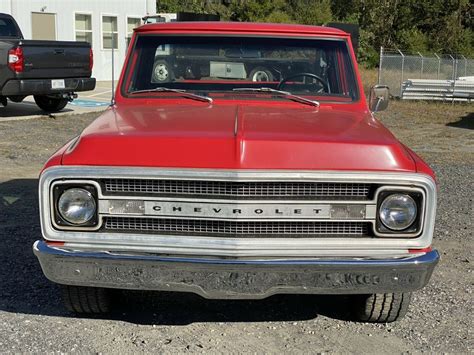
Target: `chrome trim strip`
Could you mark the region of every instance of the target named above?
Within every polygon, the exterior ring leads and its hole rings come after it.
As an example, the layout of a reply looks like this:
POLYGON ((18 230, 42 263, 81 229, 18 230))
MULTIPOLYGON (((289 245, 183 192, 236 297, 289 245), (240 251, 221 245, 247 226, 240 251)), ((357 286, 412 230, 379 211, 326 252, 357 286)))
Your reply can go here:
MULTIPOLYGON (((336 221, 347 221, 352 219, 350 218, 339 218, 332 217, 332 209, 333 205, 342 205, 329 202, 324 203, 308 201, 293 204, 286 201, 281 201, 281 203, 274 203, 268 200, 266 204, 249 202, 241 203, 241 201, 231 202, 226 201, 209 203, 204 202, 200 199, 196 199, 192 202, 176 200, 170 201, 148 200, 132 197, 134 198, 124 198, 117 201, 129 201, 144 202, 143 207, 145 208, 140 212, 130 212, 116 213, 110 212, 110 208, 115 200, 105 199, 99 199, 98 204, 98 208, 99 214, 108 216, 125 217, 136 217, 176 219, 216 220, 233 221, 327 221, 331 222, 336 221), (147 203, 163 204, 166 208, 171 205, 180 206, 188 209, 195 207, 204 210, 205 206, 209 209, 209 205, 213 208, 223 209, 224 214, 202 214, 206 211, 201 211, 201 214, 181 213, 162 213, 160 214, 147 211, 147 203), (267 209, 279 210, 282 215, 289 209, 308 209, 308 207, 312 209, 317 208, 322 210, 323 215, 314 214, 310 215, 304 211, 300 210, 300 214, 293 214, 287 213, 284 218, 281 215, 268 213, 267 209), (237 209, 241 210, 250 208, 257 209, 262 209, 261 214, 246 215, 244 216, 237 215, 233 218, 229 213, 225 214, 225 208, 230 209, 237 209)), ((376 205, 357 205, 363 212, 359 218, 352 218, 355 221, 360 221, 375 220, 376 217, 375 210, 376 205)), ((354 204, 344 204, 344 206, 351 206, 354 204)))
MULTIPOLYGON (((293 243, 286 239, 281 239, 274 238, 262 243, 243 246, 228 243, 216 250, 211 243, 207 244, 203 243, 198 247, 193 249, 189 248, 186 255, 191 256, 224 257, 230 257, 238 259, 252 257, 284 258, 333 257, 373 258, 402 257, 406 258, 408 254, 408 249, 369 249, 369 247, 361 250, 353 247, 347 248, 309 248, 306 252, 302 251, 296 256, 289 252, 299 250, 291 246, 293 243), (266 254, 262 255, 261 248, 266 247, 266 254)), ((149 246, 143 245, 107 243, 109 241, 103 241, 100 243, 87 243, 65 242, 63 249, 90 251, 101 251, 131 253, 141 253, 166 254, 171 255, 175 254, 176 249, 174 246, 158 245, 149 246)), ((211 242, 216 238, 206 238, 211 242)))
POLYGON ((309 200, 294 200, 288 199, 268 200, 249 199, 245 200, 225 199, 219 199, 217 198, 213 199, 197 197, 198 198, 173 197, 150 196, 146 196, 108 195, 101 194, 100 197, 107 200, 117 200, 130 199, 132 200, 137 199, 147 201, 154 201, 158 200, 167 201, 194 202, 198 199, 200 202, 209 203, 219 201, 224 201, 227 203, 255 204, 253 203, 264 204, 275 203, 276 200, 278 203, 299 204, 309 203, 328 204, 340 204, 369 205, 375 201, 373 200, 323 200, 319 199, 309 200))
POLYGON ((206 255, 248 255, 273 256, 272 252, 278 251, 279 256, 307 256, 322 249, 336 249, 375 250, 421 248, 430 247, 432 240, 436 207, 436 185, 429 175, 416 173, 394 172, 344 172, 322 171, 251 170, 166 169, 162 168, 72 166, 57 166, 46 169, 41 176, 39 189, 41 222, 43 235, 46 240, 99 244, 103 242, 128 245, 152 246, 163 249, 167 253, 196 255, 198 251, 206 251, 206 255), (101 178, 145 178, 168 179, 218 180, 259 181, 286 181, 290 180, 324 182, 374 183, 379 184, 422 188, 426 194, 426 206, 421 235, 415 238, 406 238, 394 236, 387 238, 334 238, 286 240, 277 238, 252 240, 251 238, 215 238, 180 236, 112 233, 101 233, 82 231, 59 231, 52 227, 48 198, 50 186, 53 181, 63 179, 98 179, 101 178))
POLYGON ((286 181, 294 179, 301 181, 328 182, 367 183, 383 183, 389 181, 396 185, 398 181, 410 182, 414 184, 420 181, 420 175, 430 180, 434 183, 430 177, 424 174, 401 172, 393 172, 375 171, 371 172, 363 171, 320 171, 302 170, 298 171, 280 170, 242 170, 216 169, 212 170, 191 168, 174 169, 170 168, 126 167, 88 166, 54 166, 47 169, 43 172, 42 177, 48 177, 59 178, 63 177, 90 178, 135 178, 180 180, 184 179, 191 180, 204 180, 227 181, 231 180, 242 181, 286 181))
MULTIPOLYGON (((210 221, 214 220, 219 221, 244 222, 257 222, 261 221, 272 222, 357 222, 374 223, 376 218, 370 219, 341 219, 335 218, 313 219, 299 219, 283 218, 279 219, 271 218, 263 218, 259 219, 245 218, 234 219, 230 218, 213 218, 191 217, 185 216, 181 217, 177 216, 160 216, 137 214, 104 214, 98 217, 121 217, 125 218, 128 217, 135 218, 166 219, 189 220, 197 220, 210 221)), ((79 228, 75 228, 76 232, 79 228)))
POLYGON ((103 252, 73 251, 49 246, 44 241, 37 241, 32 248, 38 258, 45 275, 51 281, 62 284, 129 289, 179 291, 196 293, 206 298, 245 299, 257 299, 280 293, 337 294, 356 294, 394 292, 411 292, 426 285, 439 258, 438 251, 432 251, 418 256, 403 258, 390 258, 379 260, 365 260, 350 258, 343 259, 267 260, 206 259, 183 257, 168 257, 156 255, 120 255, 103 252))

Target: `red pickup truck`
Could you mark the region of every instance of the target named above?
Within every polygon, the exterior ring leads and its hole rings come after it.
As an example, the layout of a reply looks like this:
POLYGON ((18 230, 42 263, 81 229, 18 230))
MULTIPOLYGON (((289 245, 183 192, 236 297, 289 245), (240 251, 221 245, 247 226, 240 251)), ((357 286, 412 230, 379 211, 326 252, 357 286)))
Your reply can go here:
POLYGON ((401 318, 407 311, 412 291, 425 287, 440 256, 432 247, 437 189, 433 172, 413 151, 402 145, 372 114, 388 105, 388 88, 374 86, 367 104, 349 35, 335 28, 292 25, 213 22, 148 24, 135 30, 116 94, 116 104, 50 158, 41 174, 39 190, 43 239, 34 243, 34 251, 47 278, 62 285, 66 307, 75 312, 94 313, 109 311, 113 289, 130 289, 193 292, 210 299, 257 299, 280 293, 349 294, 356 318, 363 321, 388 322, 401 318))

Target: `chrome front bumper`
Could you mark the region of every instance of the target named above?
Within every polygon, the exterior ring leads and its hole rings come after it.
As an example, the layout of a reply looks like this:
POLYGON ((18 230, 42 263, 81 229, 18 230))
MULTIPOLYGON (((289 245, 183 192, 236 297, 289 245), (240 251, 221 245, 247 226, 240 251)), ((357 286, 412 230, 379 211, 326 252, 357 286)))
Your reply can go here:
POLYGON ((287 293, 300 294, 363 294, 393 292, 407 292, 419 289, 426 285, 440 257, 436 250, 420 255, 404 258, 374 260, 350 258, 345 259, 255 260, 204 259, 187 257, 165 257, 161 256, 112 254, 105 252, 91 252, 73 251, 50 246, 43 241, 38 241, 32 246, 45 275, 49 280, 61 284, 127 289, 192 292, 211 299, 260 299, 275 294, 287 293))

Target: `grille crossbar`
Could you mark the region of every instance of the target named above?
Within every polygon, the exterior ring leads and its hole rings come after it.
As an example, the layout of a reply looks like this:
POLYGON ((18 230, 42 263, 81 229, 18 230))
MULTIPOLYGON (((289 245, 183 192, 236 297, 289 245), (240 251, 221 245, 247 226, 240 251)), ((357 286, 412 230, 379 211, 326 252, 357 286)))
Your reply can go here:
POLYGON ((361 183, 340 183, 318 182, 298 182, 252 181, 248 182, 228 181, 188 180, 166 180, 144 179, 122 179, 111 178, 102 180, 105 194, 149 195, 168 196, 222 198, 257 199, 298 199, 339 200, 343 199, 350 200, 366 200, 370 198, 371 184, 361 183))
POLYGON ((248 237, 271 237, 275 238, 282 237, 302 238, 315 237, 363 237, 368 235, 368 222, 312 222, 300 221, 296 222, 276 221, 220 221, 198 220, 174 219, 165 219, 134 217, 105 217, 104 226, 103 228, 107 231, 147 233, 155 233, 175 235, 217 236, 222 237, 239 237, 243 238, 248 237))

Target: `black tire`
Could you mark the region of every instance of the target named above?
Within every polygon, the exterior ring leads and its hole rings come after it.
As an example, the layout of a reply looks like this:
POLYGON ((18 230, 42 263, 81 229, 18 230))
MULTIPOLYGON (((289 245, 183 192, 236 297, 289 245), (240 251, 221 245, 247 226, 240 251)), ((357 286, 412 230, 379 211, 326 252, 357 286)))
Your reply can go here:
POLYGON ((16 95, 14 96, 8 96, 8 99, 13 102, 18 103, 22 102, 23 100, 26 96, 22 96, 16 95))
POLYGON ((87 287, 79 286, 61 285, 64 305, 70 311, 76 313, 80 313, 97 314, 109 312, 111 308, 111 303, 110 290, 103 288, 87 287))
POLYGON ((411 293, 387 293, 383 294, 376 294, 355 296, 354 310, 357 320, 366 322, 383 323, 393 322, 403 318, 407 313, 411 299, 411 293))
POLYGON ((67 104, 69 100, 62 98, 53 98, 53 97, 34 95, 34 99, 37 105, 44 111, 49 113, 61 111, 67 104))
POLYGON ((174 73, 171 67, 166 61, 162 60, 156 60, 153 66, 152 77, 152 83, 166 83, 174 80, 174 73))
POLYGON ((271 71, 264 67, 255 67, 250 73, 248 77, 249 80, 256 82, 271 82, 275 79, 271 71))

